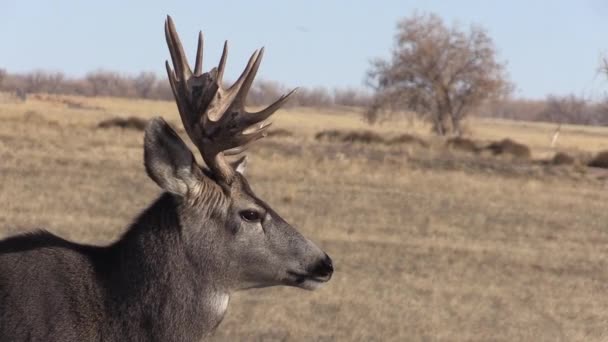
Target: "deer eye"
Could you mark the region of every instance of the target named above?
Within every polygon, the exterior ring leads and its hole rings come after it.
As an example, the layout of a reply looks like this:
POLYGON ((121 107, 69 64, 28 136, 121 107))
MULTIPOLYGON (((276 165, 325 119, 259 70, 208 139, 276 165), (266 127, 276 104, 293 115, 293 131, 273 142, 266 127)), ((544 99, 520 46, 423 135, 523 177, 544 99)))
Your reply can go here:
POLYGON ((257 222, 261 220, 261 215, 259 212, 252 210, 244 210, 240 212, 240 217, 249 222, 257 222))

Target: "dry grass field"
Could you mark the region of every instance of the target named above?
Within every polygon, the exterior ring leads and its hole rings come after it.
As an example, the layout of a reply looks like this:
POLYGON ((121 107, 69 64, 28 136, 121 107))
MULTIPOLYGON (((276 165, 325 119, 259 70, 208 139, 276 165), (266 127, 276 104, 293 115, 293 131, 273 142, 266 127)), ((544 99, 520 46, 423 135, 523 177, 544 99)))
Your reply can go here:
MULTIPOLYGON (((333 257, 336 267, 333 280, 316 293, 283 287, 240 292, 232 298, 226 317, 213 338, 218 341, 608 341, 608 181, 604 173, 579 166, 547 166, 539 163, 444 151, 421 123, 393 122, 370 128, 383 135, 415 133, 433 142, 430 148, 317 142, 313 134, 325 129, 369 129, 354 112, 344 109, 329 110, 293 109, 278 112, 275 127, 293 131, 294 137, 265 139, 251 150, 250 181, 255 191, 287 219, 318 243, 333 257)), ((96 128, 98 122, 107 118, 134 116, 145 118, 161 115, 178 124, 174 103, 117 99, 36 96, 22 103, 5 96, 0 103, 0 237, 42 227, 74 241, 104 244, 118 237, 128 223, 160 193, 153 182, 147 179, 142 162, 142 131, 96 128)), ((510 137, 531 146, 534 159, 548 158, 554 152, 548 148, 554 126, 493 120, 473 120, 467 124, 471 136, 481 140, 495 140, 510 137)), ((561 150, 585 154, 608 149, 608 129, 563 126, 558 146, 561 150)))

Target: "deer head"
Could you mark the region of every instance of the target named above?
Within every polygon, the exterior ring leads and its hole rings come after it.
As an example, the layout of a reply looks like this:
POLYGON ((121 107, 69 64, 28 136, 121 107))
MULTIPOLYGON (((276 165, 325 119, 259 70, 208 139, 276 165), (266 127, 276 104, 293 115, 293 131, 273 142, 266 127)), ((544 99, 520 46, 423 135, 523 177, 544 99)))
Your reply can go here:
POLYGON ((320 248, 303 236, 253 193, 244 175, 246 161, 244 157, 230 163, 226 157, 242 152, 247 145, 263 137, 269 125, 266 120, 285 103, 293 91, 283 96, 268 107, 258 112, 246 112, 245 100, 261 61, 264 49, 254 52, 242 74, 232 86, 225 88, 222 83, 228 48, 226 43, 218 67, 202 73, 203 37, 199 34, 194 72, 190 69, 172 20, 169 16, 165 23, 165 33, 174 69, 166 62, 169 79, 185 131, 200 152, 207 168, 198 165, 191 151, 170 126, 161 118, 153 119, 145 131, 145 166, 150 177, 162 188, 173 195, 178 201, 181 236, 186 253, 196 268, 218 287, 229 291, 255 287, 286 285, 315 289, 330 279, 333 271, 332 261, 320 248))

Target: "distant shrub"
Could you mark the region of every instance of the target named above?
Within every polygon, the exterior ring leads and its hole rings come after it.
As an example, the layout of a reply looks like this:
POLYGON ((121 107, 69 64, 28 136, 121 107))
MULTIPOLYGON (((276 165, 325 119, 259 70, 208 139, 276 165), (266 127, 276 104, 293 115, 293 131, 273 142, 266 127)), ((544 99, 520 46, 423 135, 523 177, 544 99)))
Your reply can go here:
POLYGON ((332 142, 342 141, 344 134, 342 131, 336 130, 325 130, 315 134, 315 139, 319 141, 323 141, 332 142))
POLYGON ((446 142, 446 147, 453 150, 459 150, 459 151, 475 153, 479 152, 480 150, 475 141, 466 138, 460 137, 449 138, 446 142))
POLYGON ((355 88, 337 88, 333 90, 333 100, 334 104, 339 105, 357 107, 368 107, 371 103, 371 95, 363 90, 355 88))
POLYGON ((328 89, 324 87, 317 87, 313 88, 300 88, 296 94, 294 99, 290 100, 300 106, 311 107, 329 107, 334 105, 334 100, 328 89))
POLYGON ((125 118, 117 117, 116 118, 112 118, 102 121, 98 123, 97 127, 106 129, 109 128, 115 128, 130 129, 139 131, 143 131, 147 124, 147 120, 141 118, 135 117, 129 117, 125 118))
POLYGON ((477 116, 493 117, 516 120, 579 124, 586 125, 608 125, 608 99, 605 98, 593 101, 585 98, 573 95, 558 96, 550 95, 543 100, 504 99, 500 101, 488 102, 476 112, 477 116))
POLYGON ((576 158, 564 152, 557 152, 553 157, 550 162, 550 164, 555 165, 571 165, 576 163, 576 158))
POLYGON ((334 142, 353 143, 376 144, 382 144, 386 142, 383 137, 376 133, 368 130, 358 131, 325 130, 325 131, 318 132, 315 136, 315 139, 319 141, 334 142))
MULTIPOLYGON (((167 79, 158 77, 155 73, 145 71, 138 74, 127 74, 106 70, 96 70, 88 73, 83 77, 76 78, 67 76, 60 72, 52 72, 41 70, 36 70, 26 73, 9 73, 4 69, 0 69, 0 91, 16 92, 17 97, 25 101, 27 94, 42 93, 87 96, 99 96, 137 98, 164 100, 173 100, 173 94, 167 79)), ((370 101, 370 94, 360 88, 338 88, 330 89, 322 87, 309 88, 301 87, 297 93, 288 101, 287 106, 322 107, 330 107, 335 105, 350 106, 366 106, 370 101)), ((275 101, 281 96, 292 89, 280 83, 266 80, 258 80, 253 84, 247 99, 247 105, 256 106, 267 105, 275 101)))
POLYGON ((603 151, 599 153, 593 158, 593 159, 589 161, 588 166, 593 167, 604 168, 608 168, 608 151, 603 151))
POLYGON ((292 137, 293 135, 293 133, 292 132, 285 129, 275 129, 273 130, 269 130, 267 133, 267 137, 271 138, 275 138, 292 137))
POLYGON ((417 145, 421 147, 428 147, 429 145, 426 141, 419 137, 409 134, 405 133, 407 134, 402 134, 395 137, 391 139, 386 142, 388 145, 398 145, 402 144, 411 145, 417 145))
POLYGON ((342 138, 342 142, 353 143, 376 144, 381 144, 385 142, 384 138, 378 134, 374 132, 370 131, 353 131, 345 134, 342 138))
POLYGON ((531 156, 531 152, 529 147, 523 144, 514 141, 508 138, 507 138, 500 141, 494 142, 485 147, 485 149, 491 151, 495 155, 509 155, 516 158, 525 159, 529 159, 531 156))

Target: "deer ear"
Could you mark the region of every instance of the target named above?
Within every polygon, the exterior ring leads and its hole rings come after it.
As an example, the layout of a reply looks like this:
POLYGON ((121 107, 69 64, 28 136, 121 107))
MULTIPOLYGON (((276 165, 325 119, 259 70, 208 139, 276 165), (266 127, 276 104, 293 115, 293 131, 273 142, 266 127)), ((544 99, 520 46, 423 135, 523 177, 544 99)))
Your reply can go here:
POLYGON ((248 159, 246 155, 242 157, 231 163, 232 168, 243 176, 245 175, 245 173, 247 166, 248 159))
POLYGON ((150 178, 156 182, 160 187, 169 192, 182 196, 186 194, 189 188, 197 182, 197 178, 194 172, 195 162, 193 155, 183 141, 171 127, 162 118, 158 117, 151 120, 148 124, 145 130, 144 143, 144 161, 147 172, 150 178))

